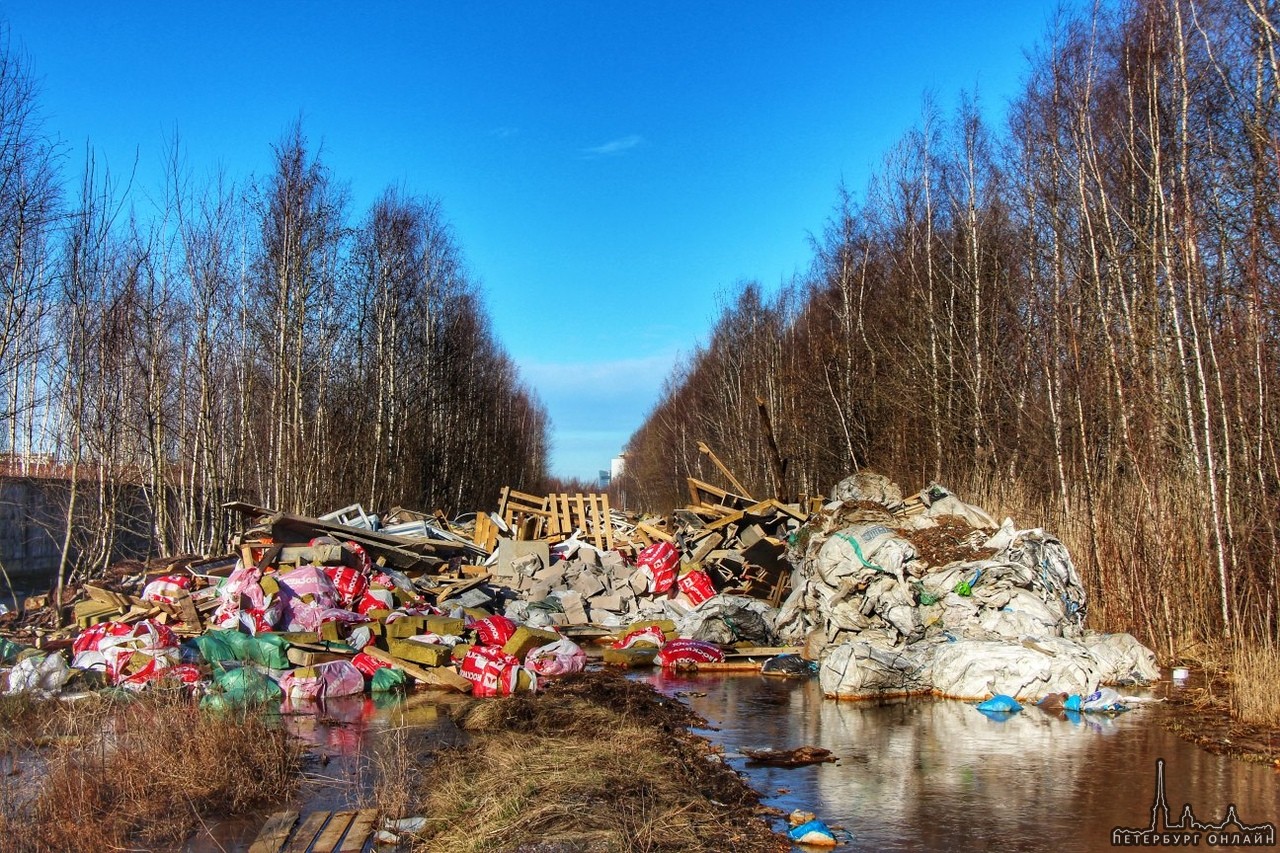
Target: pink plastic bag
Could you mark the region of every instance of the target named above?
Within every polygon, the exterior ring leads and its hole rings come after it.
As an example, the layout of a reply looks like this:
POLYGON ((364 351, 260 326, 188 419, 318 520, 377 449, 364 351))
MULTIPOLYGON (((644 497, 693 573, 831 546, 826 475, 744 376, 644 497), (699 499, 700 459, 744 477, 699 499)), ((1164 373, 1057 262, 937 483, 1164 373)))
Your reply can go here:
POLYGON ((274 630, 280 618, 283 608, 283 603, 278 596, 267 595, 260 584, 262 573, 254 566, 240 566, 219 587, 218 593, 221 604, 212 617, 216 627, 233 629, 242 626, 251 634, 274 630))
POLYGON ((584 671, 586 664, 586 655, 583 649, 567 638, 563 638, 547 645, 532 649, 526 657, 525 666, 530 670, 540 675, 551 676, 559 676, 584 671))
POLYGON ((638 565, 646 571, 650 578, 649 591, 655 594, 661 594, 667 592, 675 581, 681 555, 674 545, 668 542, 659 542, 642 550, 638 557, 638 565))
POLYGON ((328 575, 316 566, 302 566, 291 572, 276 575, 284 605, 284 625, 288 631, 316 631, 324 620, 327 612, 336 609, 338 601, 338 593, 328 575))
POLYGON ((337 660, 287 672, 279 679, 279 684, 285 695, 292 699, 318 699, 358 694, 364 690, 364 675, 351 661, 337 660))

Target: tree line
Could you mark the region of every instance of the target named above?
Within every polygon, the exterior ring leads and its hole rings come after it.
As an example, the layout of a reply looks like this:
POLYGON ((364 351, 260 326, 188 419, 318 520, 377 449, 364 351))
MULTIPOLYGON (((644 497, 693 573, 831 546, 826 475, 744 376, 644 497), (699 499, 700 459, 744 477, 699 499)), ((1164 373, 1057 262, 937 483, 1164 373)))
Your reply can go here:
POLYGON ((357 217, 346 192, 295 122, 272 147, 270 172, 237 182, 220 173, 198 181, 186 167, 177 138, 166 156, 164 187, 139 190, 97 166, 91 152, 77 181, 65 183, 60 168, 66 156, 43 130, 29 63, 8 49, 0 53, 0 439, 9 474, 46 473, 60 508, 64 574, 101 568, 120 555, 124 539, 141 555, 217 552, 238 523, 220 508, 233 498, 311 515, 361 501, 368 508, 406 507, 457 512, 491 505, 503 484, 535 491, 546 476, 549 422, 546 410, 497 339, 457 240, 437 200, 391 186, 357 217))
POLYGON ((1096 626, 1133 630, 1171 657, 1208 637, 1280 638, 1277 526, 1280 521, 1280 463, 1275 445, 1280 414, 1280 293, 1280 11, 1268 0, 1125 0, 1053 21, 1001 128, 993 130, 970 95, 947 117, 926 97, 920 122, 894 145, 861 197, 842 187, 832 215, 813 241, 812 272, 772 293, 749 281, 728 297, 708 339, 670 377, 661 399, 628 444, 627 495, 654 510, 683 504, 685 477, 717 478, 695 444, 705 439, 758 497, 776 490, 757 399, 764 401, 786 465, 783 492, 821 496, 847 473, 869 467, 895 477, 908 491, 939 480, 973 500, 1056 531, 1070 547, 1090 587, 1096 626))

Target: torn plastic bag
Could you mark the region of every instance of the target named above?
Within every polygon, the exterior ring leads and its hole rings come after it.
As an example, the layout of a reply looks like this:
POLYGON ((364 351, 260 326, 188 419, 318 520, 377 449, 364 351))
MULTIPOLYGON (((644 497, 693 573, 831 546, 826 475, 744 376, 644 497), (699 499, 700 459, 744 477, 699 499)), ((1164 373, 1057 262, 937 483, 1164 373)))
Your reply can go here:
POLYGON ((274 630, 279 621, 283 608, 283 603, 278 596, 267 594, 261 585, 262 572, 253 566, 241 566, 235 570, 219 585, 218 594, 221 603, 211 619, 217 627, 230 628, 242 626, 251 634, 274 630))
POLYGON ((291 699, 302 699, 311 700, 352 695, 362 693, 364 689, 364 676, 350 661, 337 660, 306 667, 301 667, 286 673, 280 678, 279 685, 285 696, 291 699))
POLYGON ((1087 631, 1080 641, 1098 662, 1100 682, 1106 684, 1148 684, 1159 680, 1160 672, 1154 652, 1126 633, 1104 634, 1087 631))
POLYGON ((668 592, 676 579, 676 574, 680 561, 680 552, 673 544, 663 541, 644 548, 637 557, 638 565, 647 573, 649 580, 649 592, 653 594, 662 594, 668 592))
MULTIPOLYGON (((339 600, 339 595, 328 575, 318 567, 306 565, 286 573, 280 573, 276 576, 284 603, 283 622, 288 631, 317 631, 326 614, 335 608, 339 600)), ((353 614, 352 622, 358 620, 358 615, 353 614)))
POLYGON ((224 669, 215 666, 213 677, 213 681, 209 691, 199 703, 202 708, 220 710, 251 705, 268 705, 277 703, 284 697, 280 687, 272 680, 251 666, 236 666, 224 669))
POLYGON ((904 648, 878 645, 861 640, 855 640, 842 643, 825 651, 820 662, 819 675, 823 693, 828 696, 852 699, 901 696, 927 693, 930 689, 930 647, 924 643, 904 648))
POLYGON ((366 575, 357 569, 346 566, 327 566, 322 569, 330 579, 338 596, 339 605, 345 609, 350 610, 356 609, 369 587, 369 581, 366 575))
POLYGON ((51 696, 60 692, 72 674, 64 658, 58 653, 51 653, 46 656, 32 655, 22 658, 8 674, 6 691, 9 695, 31 693, 40 696, 51 696))
POLYGON ((658 625, 649 625, 629 632, 621 639, 613 643, 612 648, 617 649, 627 649, 639 644, 651 645, 660 648, 667 642, 663 630, 658 625))
POLYGON ((460 673, 473 683, 473 696, 484 697, 508 695, 521 689, 536 690, 536 674, 520 666, 517 658, 493 647, 477 646, 468 651, 460 666, 460 673))
POLYGON ((586 655, 583 649, 567 637, 530 650, 525 660, 525 666, 530 670, 540 675, 549 676, 559 676, 584 671, 586 664, 586 655))
POLYGON ((772 622, 778 612, 765 602, 743 596, 733 596, 721 595, 707 601, 678 622, 679 634, 705 642, 726 645, 742 642, 757 646, 770 646, 775 644, 776 638, 772 629, 772 622))
POLYGON ((709 576, 702 570, 693 570, 684 573, 679 577, 677 584, 680 591, 690 602, 695 607, 712 598, 716 593, 715 589, 709 576))
POLYGON ((116 622, 101 623, 82 633, 72 645, 76 653, 73 665, 79 669, 104 670, 111 685, 141 686, 159 671, 182 663, 176 635, 168 626, 146 619, 132 625, 116 622))
POLYGON ((180 598, 186 594, 191 585, 191 578, 183 575, 167 575, 155 579, 146 585, 142 593, 141 598, 148 601, 175 605, 180 598))

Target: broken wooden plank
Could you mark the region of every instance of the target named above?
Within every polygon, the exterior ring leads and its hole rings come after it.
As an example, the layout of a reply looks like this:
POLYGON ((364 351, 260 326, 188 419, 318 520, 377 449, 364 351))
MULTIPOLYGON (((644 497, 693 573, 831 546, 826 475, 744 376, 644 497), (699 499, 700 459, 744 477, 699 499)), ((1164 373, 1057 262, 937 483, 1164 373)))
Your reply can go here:
POLYGON ((291 831, 299 816, 298 811, 286 811, 274 814, 270 816, 249 849, 249 853, 278 853, 289 838, 291 831))
POLYGON ((363 809, 358 811, 352 821, 341 846, 335 849, 333 853, 361 853, 370 835, 376 827, 378 818, 377 809, 363 809))
POLYGON ((323 830, 315 839, 313 846, 314 853, 330 853, 338 847, 357 813, 356 810, 334 811, 323 830))
POLYGON ((288 844, 282 849, 281 853, 307 853, 311 848, 312 844, 330 818, 330 811, 316 811, 308 814, 295 829, 288 844))

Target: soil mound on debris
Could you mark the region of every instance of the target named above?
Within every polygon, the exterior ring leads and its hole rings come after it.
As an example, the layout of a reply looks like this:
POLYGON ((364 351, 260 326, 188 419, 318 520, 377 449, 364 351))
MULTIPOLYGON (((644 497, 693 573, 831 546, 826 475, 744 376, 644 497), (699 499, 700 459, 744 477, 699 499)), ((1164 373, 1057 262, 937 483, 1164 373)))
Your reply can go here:
POLYGON ((706 724, 682 704, 606 670, 567 677, 536 697, 521 695, 472 704, 458 712, 457 723, 472 734, 467 745, 437 753, 416 782, 410 808, 428 817, 428 827, 416 840, 415 849, 437 851, 485 851, 554 850, 560 853, 629 853, 633 851, 786 851, 790 845, 767 825, 758 796, 704 739, 689 732, 688 725, 706 724))

